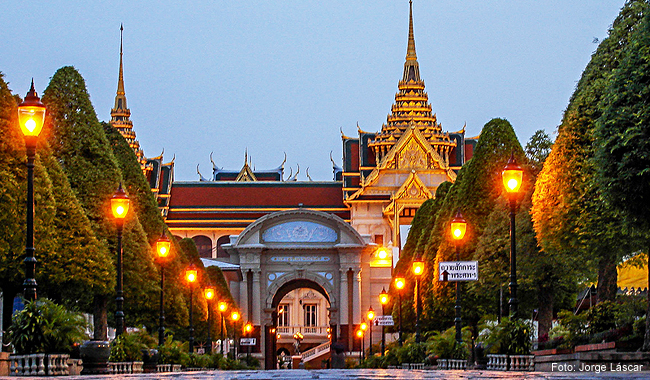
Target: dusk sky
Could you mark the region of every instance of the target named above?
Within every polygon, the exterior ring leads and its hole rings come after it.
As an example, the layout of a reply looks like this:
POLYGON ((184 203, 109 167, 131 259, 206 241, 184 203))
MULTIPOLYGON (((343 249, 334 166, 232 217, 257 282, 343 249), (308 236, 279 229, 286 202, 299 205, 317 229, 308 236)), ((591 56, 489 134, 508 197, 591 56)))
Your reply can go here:
MULTIPOLYGON (((341 131, 348 136, 357 136, 357 126, 370 133, 380 130, 390 110, 402 72, 407 46, 409 4, 407 0, 343 1, 220 1, 54 1, 8 2, 0 14, 4 32, 0 44, 0 69, 13 92, 24 96, 33 77, 40 96, 58 67, 74 65, 84 77, 99 120, 109 121, 117 87, 121 22, 124 26, 124 74, 126 94, 135 131, 147 157, 158 156, 163 149, 166 163, 175 155, 176 181, 197 180, 196 166, 206 178, 211 176, 210 152, 217 166, 235 170, 242 168, 246 149, 256 169, 277 168, 287 153, 286 176, 300 164, 299 180, 306 180, 306 167, 313 180, 332 180, 330 153, 340 167, 342 154, 341 131)), ((483 125, 496 116, 508 119, 513 125, 523 146, 538 129, 545 129, 554 139, 556 128, 583 69, 623 5, 625 0, 415 0, 413 4, 415 40, 421 76, 443 131, 458 131, 467 123, 467 137, 478 135, 483 125)))

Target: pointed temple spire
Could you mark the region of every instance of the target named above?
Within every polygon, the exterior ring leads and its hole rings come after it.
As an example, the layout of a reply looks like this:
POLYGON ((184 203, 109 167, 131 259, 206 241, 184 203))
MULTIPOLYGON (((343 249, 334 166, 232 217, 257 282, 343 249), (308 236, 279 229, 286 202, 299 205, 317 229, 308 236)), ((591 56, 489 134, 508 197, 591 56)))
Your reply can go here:
POLYGON ((130 111, 127 106, 127 102, 125 94, 123 72, 123 26, 121 23, 120 30, 120 59, 119 66, 118 83, 114 107, 111 111, 111 119, 110 124, 119 131, 129 144, 134 151, 143 169, 145 169, 146 159, 133 130, 133 125, 130 119, 130 111))
POLYGON ((450 139, 449 135, 443 131, 428 101, 428 95, 425 90, 424 81, 420 78, 419 67, 415 47, 412 1, 409 1, 409 28, 406 61, 405 59, 403 78, 398 84, 399 91, 395 96, 395 101, 387 118, 387 122, 382 127, 381 131, 376 135, 374 140, 368 144, 375 152, 377 163, 399 139, 409 127, 414 126, 422 134, 433 147, 441 153, 456 145, 450 139))
POLYGON ((413 24, 413 20, 412 1, 409 1, 409 23, 408 44, 407 48, 406 61, 404 67, 403 82, 414 81, 420 81, 419 66, 417 60, 417 56, 415 46, 414 31, 413 24))

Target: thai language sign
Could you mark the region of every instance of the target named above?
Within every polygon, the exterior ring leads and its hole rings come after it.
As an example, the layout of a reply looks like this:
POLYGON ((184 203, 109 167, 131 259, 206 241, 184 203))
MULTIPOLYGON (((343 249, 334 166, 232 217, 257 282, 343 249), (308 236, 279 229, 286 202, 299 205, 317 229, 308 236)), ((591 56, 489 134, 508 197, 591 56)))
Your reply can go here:
POLYGON ((439 262, 439 281, 478 281, 478 261, 455 261, 453 262, 439 262))

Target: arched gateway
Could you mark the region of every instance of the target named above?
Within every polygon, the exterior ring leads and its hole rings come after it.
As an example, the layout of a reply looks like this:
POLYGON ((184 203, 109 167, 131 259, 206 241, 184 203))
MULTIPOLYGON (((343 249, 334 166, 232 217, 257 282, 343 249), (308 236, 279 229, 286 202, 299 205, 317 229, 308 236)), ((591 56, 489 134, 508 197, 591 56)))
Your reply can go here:
POLYGON ((287 318, 277 313, 289 312, 289 304, 281 305, 284 299, 298 290, 302 290, 293 304, 302 306, 306 326, 310 318, 317 319, 315 305, 312 316, 311 302, 324 298, 326 306, 319 319, 327 323, 328 331, 319 331, 317 325, 302 331, 329 342, 328 332, 333 342, 338 341, 348 349, 352 349, 354 328, 361 322, 362 307, 368 303, 362 293, 372 293, 370 281, 385 285, 390 278, 390 265, 373 265, 376 244, 369 242, 369 237, 363 237, 341 218, 323 212, 306 209, 296 209, 268 214, 248 226, 240 235, 231 237, 231 243, 222 247, 230 254, 232 263, 239 264, 244 278, 239 284, 239 289, 233 289, 233 294, 238 301, 245 319, 253 323, 259 344, 256 348, 262 354, 266 369, 276 368, 276 352, 287 349, 278 345, 286 332, 292 338, 292 331, 282 323, 287 318), (369 280, 363 290, 361 284, 364 277, 369 280))

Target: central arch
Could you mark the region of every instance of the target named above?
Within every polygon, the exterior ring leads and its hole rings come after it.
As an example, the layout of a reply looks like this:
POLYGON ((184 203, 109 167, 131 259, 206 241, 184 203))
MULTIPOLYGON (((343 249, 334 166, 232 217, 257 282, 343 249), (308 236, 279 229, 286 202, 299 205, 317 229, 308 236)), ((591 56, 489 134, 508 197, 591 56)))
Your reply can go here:
MULTIPOLYGON (((361 297, 361 269, 374 249, 367 236, 362 236, 345 221, 335 215, 308 209, 301 208, 267 214, 251 224, 237 236, 230 236, 230 244, 223 245, 223 249, 229 254, 232 262, 239 264, 244 279, 235 290, 233 295, 241 306, 244 318, 252 321, 259 337, 259 344, 256 348, 263 358, 266 370, 276 368, 278 313, 280 304, 288 305, 289 310, 301 312, 291 314, 298 323, 286 330, 306 332, 304 343, 306 348, 311 344, 326 343, 329 338, 335 341, 340 338, 352 350, 353 339, 351 335, 356 320, 360 319, 361 297), (307 320, 316 322, 316 326, 307 328, 307 320), (313 312, 305 308, 304 304, 313 307, 313 312)), ((288 339, 284 335, 278 344, 286 345, 288 339)))

